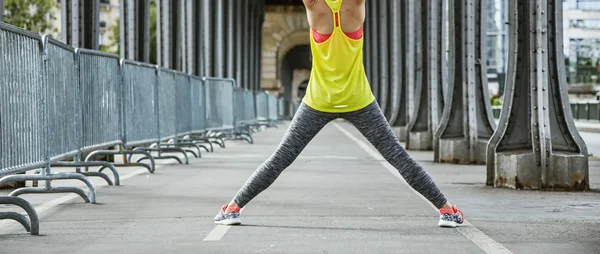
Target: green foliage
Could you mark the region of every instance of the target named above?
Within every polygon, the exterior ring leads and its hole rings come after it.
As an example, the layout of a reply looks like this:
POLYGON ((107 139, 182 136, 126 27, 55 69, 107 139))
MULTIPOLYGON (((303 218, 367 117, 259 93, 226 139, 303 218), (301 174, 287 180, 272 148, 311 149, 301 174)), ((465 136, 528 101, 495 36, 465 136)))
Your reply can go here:
POLYGON ((149 51, 150 51, 149 62, 152 64, 157 64, 157 21, 156 4, 155 0, 151 0, 150 7, 150 22, 149 26, 150 32, 150 43, 149 41, 150 46, 149 51))
POLYGON ((494 106, 502 106, 502 100, 498 97, 494 96, 490 96, 491 105, 494 106))
POLYGON ((54 0, 5 0, 4 5, 5 11, 4 22, 37 33, 58 33, 58 29, 52 24, 56 21, 56 17, 52 14, 52 10, 59 7, 58 3, 54 0))
MULTIPOLYGON (((157 63, 156 42, 157 37, 156 32, 157 27, 156 14, 156 5, 155 0, 151 0, 150 7, 150 22, 149 26, 150 34, 150 39, 149 43, 150 51, 150 63, 155 64, 157 63)), ((100 50, 111 53, 120 54, 120 19, 117 19, 113 25, 108 28, 110 32, 109 39, 111 42, 111 44, 105 46, 101 46, 100 50), (111 51, 110 48, 116 48, 116 51, 111 51)))

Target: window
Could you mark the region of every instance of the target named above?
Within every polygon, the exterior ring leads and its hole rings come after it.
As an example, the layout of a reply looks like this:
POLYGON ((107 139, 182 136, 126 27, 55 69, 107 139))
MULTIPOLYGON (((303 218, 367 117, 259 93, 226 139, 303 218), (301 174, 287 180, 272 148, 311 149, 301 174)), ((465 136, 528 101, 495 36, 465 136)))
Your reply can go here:
POLYGON ((591 10, 600 10, 600 1, 596 0, 568 0, 563 3, 563 7, 565 10, 570 9, 591 10))

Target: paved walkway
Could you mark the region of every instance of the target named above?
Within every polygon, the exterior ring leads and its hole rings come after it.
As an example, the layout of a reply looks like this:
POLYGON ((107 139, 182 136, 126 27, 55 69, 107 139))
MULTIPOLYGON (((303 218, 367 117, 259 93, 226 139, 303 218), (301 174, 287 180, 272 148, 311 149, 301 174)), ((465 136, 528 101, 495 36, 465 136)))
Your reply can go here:
MULTIPOLYGON (((600 192, 570 193, 519 191, 484 187, 485 167, 441 164, 432 163, 432 152, 411 152, 426 168, 452 203, 456 203, 465 211, 469 224, 458 229, 437 228, 437 211, 411 190, 377 154, 362 136, 350 125, 344 122, 334 122, 326 127, 308 147, 298 160, 268 189, 251 202, 243 212, 243 226, 215 226, 212 221, 220 206, 229 200, 252 172, 274 150, 285 130, 286 125, 255 134, 255 145, 231 141, 226 149, 219 149, 201 159, 192 159, 189 165, 177 165, 165 160, 152 175, 139 168, 122 168, 122 186, 104 186, 98 179, 98 204, 85 204, 77 196, 60 194, 23 196, 35 205, 41 217, 40 236, 29 236, 16 223, 0 220, 0 253, 337 253, 531 253, 600 253, 600 192)), ((600 190, 600 161, 591 161, 591 181, 593 189, 600 190)), ((9 210, 2 205, 1 211, 9 210)))

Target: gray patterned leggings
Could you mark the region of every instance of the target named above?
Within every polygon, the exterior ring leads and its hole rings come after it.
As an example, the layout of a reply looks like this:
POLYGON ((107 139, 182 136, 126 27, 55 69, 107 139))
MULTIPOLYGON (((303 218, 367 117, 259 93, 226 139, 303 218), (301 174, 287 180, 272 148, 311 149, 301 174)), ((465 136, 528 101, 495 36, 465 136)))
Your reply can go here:
POLYGON ((270 186, 283 171, 290 166, 308 144, 326 124, 337 118, 341 118, 350 122, 358 129, 389 163, 395 167, 410 186, 426 198, 439 209, 446 203, 446 199, 424 169, 404 150, 381 111, 376 101, 359 111, 338 114, 321 112, 313 109, 302 103, 292 121, 277 150, 264 162, 258 167, 236 195, 234 200, 238 206, 243 207, 260 193, 270 186))

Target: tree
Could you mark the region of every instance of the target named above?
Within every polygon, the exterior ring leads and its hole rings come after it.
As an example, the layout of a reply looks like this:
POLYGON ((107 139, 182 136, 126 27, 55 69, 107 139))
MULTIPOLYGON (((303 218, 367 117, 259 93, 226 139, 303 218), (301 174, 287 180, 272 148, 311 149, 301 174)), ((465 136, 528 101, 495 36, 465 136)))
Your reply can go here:
POLYGON ((4 22, 36 33, 57 33, 58 31, 54 24, 56 18, 53 14, 53 9, 59 7, 58 3, 54 0, 5 0, 4 5, 5 11, 4 22))
MULTIPOLYGON (((156 33, 157 28, 156 13, 156 4, 155 0, 150 0, 150 22, 149 27, 150 33, 149 40, 150 38, 149 45, 150 57, 149 61, 152 65, 157 63, 157 55, 156 50, 157 46, 156 41, 157 37, 156 33)), ((101 46, 101 50, 107 52, 118 54, 120 53, 120 19, 117 19, 113 25, 109 27, 110 32, 111 30, 111 35, 109 36, 110 44, 106 46, 101 46), (110 51, 110 48, 114 48, 112 47, 116 48, 116 51, 110 51)))

